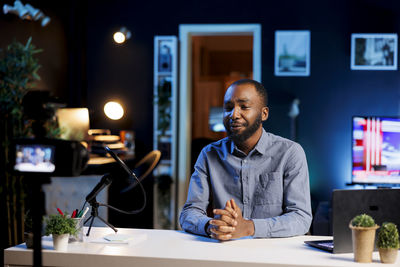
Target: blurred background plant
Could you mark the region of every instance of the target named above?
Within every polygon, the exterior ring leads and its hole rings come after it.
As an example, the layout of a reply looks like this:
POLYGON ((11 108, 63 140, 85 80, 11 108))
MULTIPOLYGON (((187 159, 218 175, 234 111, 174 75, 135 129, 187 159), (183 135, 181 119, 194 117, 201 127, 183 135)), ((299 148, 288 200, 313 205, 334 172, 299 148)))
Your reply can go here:
POLYGON ((171 106, 171 82, 166 80, 163 80, 158 87, 158 95, 157 99, 158 107, 158 129, 161 133, 161 135, 165 135, 167 130, 170 129, 171 123, 171 111, 172 113, 171 106))
POLYGON ((12 157, 15 152, 13 147, 11 147, 13 139, 17 137, 23 137, 27 135, 29 131, 29 126, 24 123, 22 101, 27 92, 35 86, 34 82, 40 79, 38 72, 40 67, 36 54, 42 51, 33 46, 30 37, 24 45, 15 40, 4 49, 0 49, 0 165, 0 212, 1 210, 0 220, 2 220, 1 236, 2 248, 20 243, 23 239, 26 190, 26 186, 21 175, 17 175, 12 172, 12 157))

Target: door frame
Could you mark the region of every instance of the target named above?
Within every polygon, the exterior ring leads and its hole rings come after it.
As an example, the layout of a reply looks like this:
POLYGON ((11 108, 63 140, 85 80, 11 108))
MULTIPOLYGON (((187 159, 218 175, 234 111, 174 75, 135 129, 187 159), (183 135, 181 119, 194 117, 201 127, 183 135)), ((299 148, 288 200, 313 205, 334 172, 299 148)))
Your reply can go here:
POLYGON ((261 24, 181 24, 179 27, 179 44, 180 48, 179 77, 179 86, 178 93, 179 99, 178 124, 178 129, 177 152, 178 150, 176 197, 176 214, 179 214, 186 200, 188 184, 190 176, 191 156, 191 126, 192 120, 191 116, 192 108, 192 41, 192 36, 239 35, 253 36, 253 79, 257 81, 261 82, 261 24))

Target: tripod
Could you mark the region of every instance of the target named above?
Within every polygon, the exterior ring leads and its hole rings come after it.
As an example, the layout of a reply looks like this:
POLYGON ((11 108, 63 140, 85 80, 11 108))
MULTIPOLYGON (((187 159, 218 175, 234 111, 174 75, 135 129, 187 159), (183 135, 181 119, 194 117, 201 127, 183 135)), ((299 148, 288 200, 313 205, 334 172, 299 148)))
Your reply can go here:
POLYGON ((116 228, 101 217, 98 214, 98 207, 102 205, 101 203, 97 202, 95 196, 89 203, 91 206, 91 216, 83 223, 86 224, 91 219, 88 231, 86 235, 87 236, 89 236, 90 232, 93 222, 96 217, 99 219, 115 231, 115 234, 118 230, 116 228))

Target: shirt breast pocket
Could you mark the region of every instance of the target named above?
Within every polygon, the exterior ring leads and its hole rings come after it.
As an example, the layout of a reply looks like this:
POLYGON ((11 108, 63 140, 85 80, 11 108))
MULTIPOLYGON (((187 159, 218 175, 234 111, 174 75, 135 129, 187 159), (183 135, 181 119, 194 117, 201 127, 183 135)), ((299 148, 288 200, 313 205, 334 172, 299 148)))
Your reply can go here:
POLYGON ((282 205, 283 189, 282 173, 278 172, 271 172, 273 173, 263 174, 259 176, 259 182, 256 186, 256 189, 254 197, 255 204, 260 205, 271 204, 278 205, 282 205))

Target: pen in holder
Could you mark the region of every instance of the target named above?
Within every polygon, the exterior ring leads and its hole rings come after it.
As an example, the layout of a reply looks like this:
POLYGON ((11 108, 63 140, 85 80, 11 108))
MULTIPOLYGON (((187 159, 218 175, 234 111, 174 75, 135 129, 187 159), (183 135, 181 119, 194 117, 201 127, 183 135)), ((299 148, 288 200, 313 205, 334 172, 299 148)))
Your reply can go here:
POLYGON ((83 242, 83 217, 79 218, 71 218, 75 221, 76 225, 75 228, 76 226, 77 231, 75 235, 70 235, 69 239, 69 243, 74 242, 83 242))

